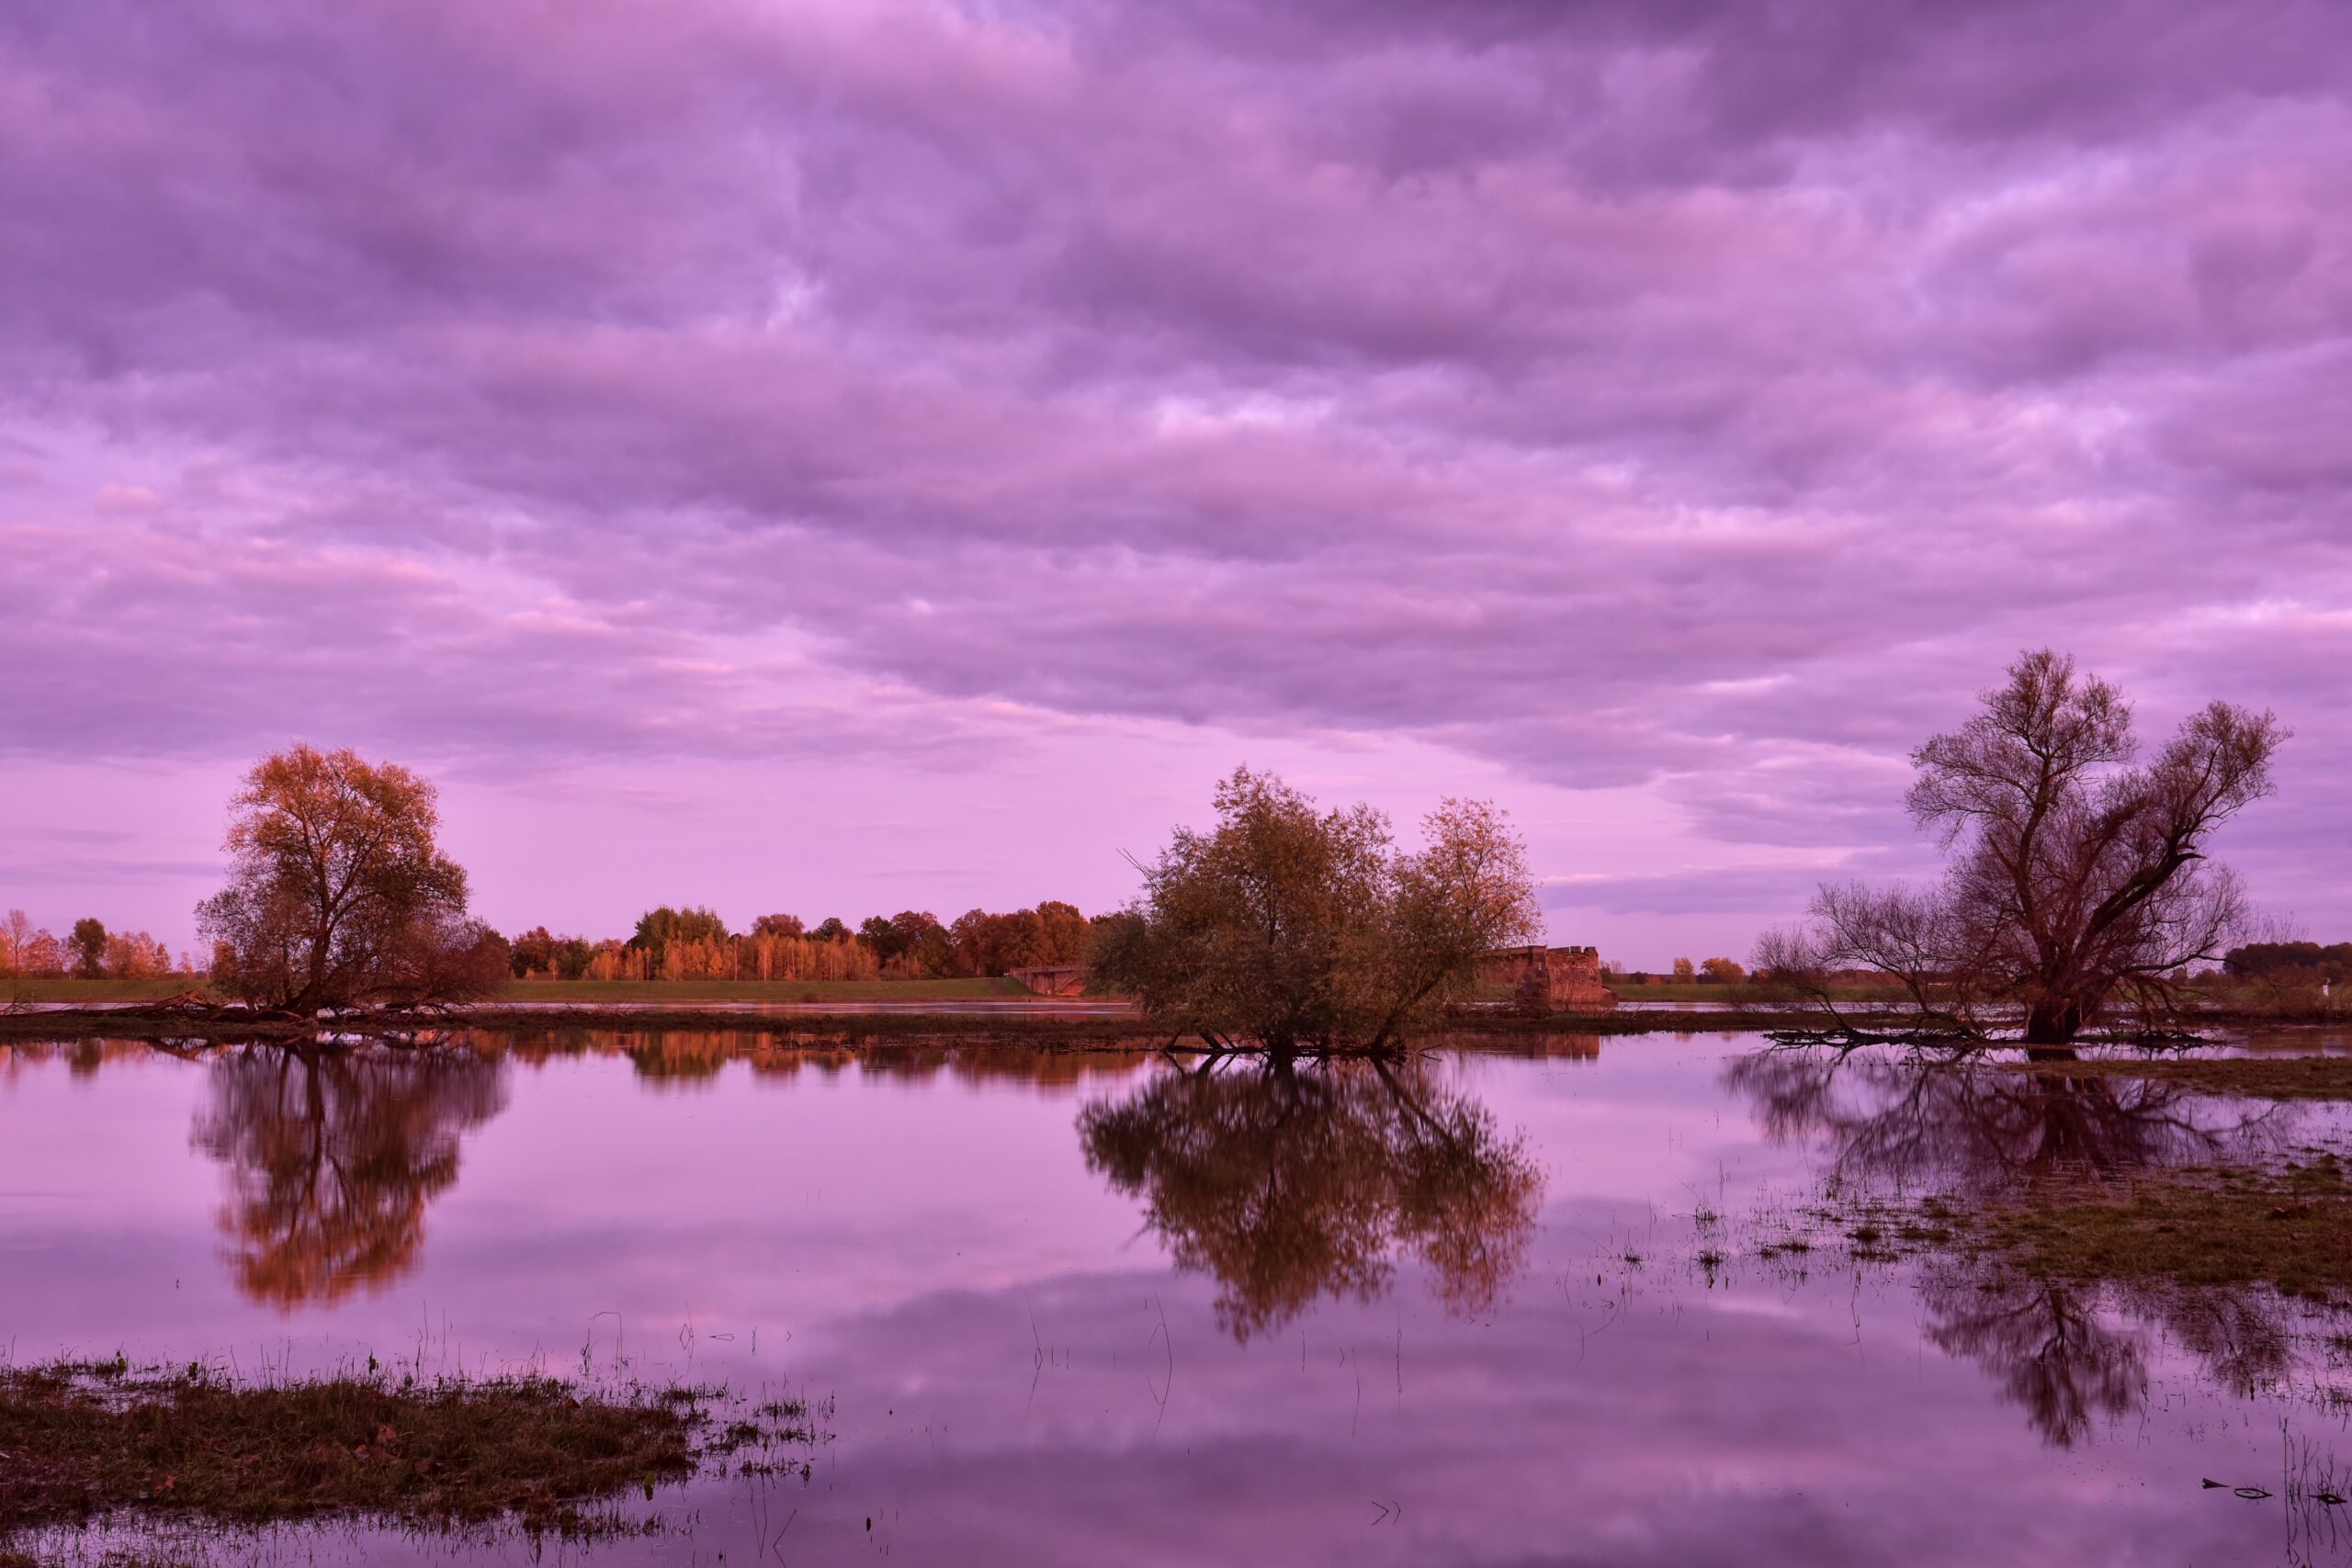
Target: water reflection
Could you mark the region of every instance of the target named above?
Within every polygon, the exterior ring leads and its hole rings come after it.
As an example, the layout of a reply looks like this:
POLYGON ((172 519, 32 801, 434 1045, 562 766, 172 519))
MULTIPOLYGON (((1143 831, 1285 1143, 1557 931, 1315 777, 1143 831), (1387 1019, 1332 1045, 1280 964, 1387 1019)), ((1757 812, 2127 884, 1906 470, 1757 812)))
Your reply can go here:
POLYGON ((1810 1143, 1825 1149, 1832 1174, 1900 1189, 1927 1186, 1985 1192, 2019 1190, 2051 1179, 2112 1178, 2147 1168, 2188 1164, 2225 1155, 2245 1159, 2277 1151, 2291 1129, 2291 1109, 2270 1104, 2229 1109, 2174 1081, 1990 1066, 1927 1066, 1880 1057, 1839 1059, 1804 1052, 1768 1051, 1735 1060, 1725 1070, 1726 1086, 1747 1098, 1763 1130, 1773 1141, 1810 1143))
POLYGON ((498 1114, 507 1103, 504 1060, 467 1049, 344 1048, 247 1045, 215 1057, 208 1064, 207 1100, 196 1115, 193 1145, 227 1167, 227 1196, 219 1223, 232 1243, 229 1258, 240 1288, 252 1300, 286 1310, 309 1303, 334 1303, 360 1287, 383 1288, 414 1264, 424 1238, 425 1208, 457 1181, 461 1135, 498 1114))
POLYGON ((1152 1058, 1150 1042, 1065 1046, 1013 1041, 876 1042, 842 1033, 812 1038, 784 1037, 768 1031, 657 1030, 626 1031, 573 1028, 519 1032, 497 1035, 502 1050, 535 1068, 557 1058, 625 1055, 640 1083, 662 1089, 700 1089, 714 1085, 729 1064, 741 1060, 757 1077, 788 1080, 808 1071, 826 1077, 850 1071, 913 1082, 944 1076, 966 1082, 1000 1081, 1048 1089, 1072 1088, 1093 1078, 1134 1074, 1152 1058))
MULTIPOLYGON (((1825 1188, 1833 1192, 1935 1191, 1973 1203, 2026 1201, 2041 1193, 2128 1179, 2133 1173, 2219 1159, 2258 1162, 2284 1153, 2301 1123, 2294 1106, 2216 1100, 2174 1082, 2059 1070, 2022 1071, 2001 1066, 1921 1066, 1913 1062, 1770 1051, 1736 1060, 1725 1068, 1725 1084, 1748 1098, 1768 1137, 1818 1147, 1825 1188)), ((2208 1376, 2241 1396, 2277 1385, 2295 1362, 2296 1309, 2267 1289, 2086 1281, 2052 1277, 2004 1257, 1942 1250, 1920 1262, 1917 1285, 1926 1334, 1939 1348, 1983 1365, 2046 1444, 2069 1448, 2086 1438, 2098 1419, 2124 1416, 2137 1408, 2149 1384, 2148 1337, 2160 1333, 2193 1356, 2208 1376)))
POLYGON ((2100 1313, 2096 1289, 1969 1261, 1940 1259, 1924 1269, 1918 1287, 1927 1337, 1946 1352, 1983 1365, 2045 1442, 2070 1448, 2089 1435, 2096 1418, 2123 1416, 2135 1407, 2148 1383, 2143 1337, 2100 1313))
POLYGON ((1219 1324, 1239 1342, 1285 1323, 1321 1295, 1368 1301, 1388 1285, 1394 1251, 1416 1255, 1432 1269, 1437 1294, 1452 1312, 1474 1314, 1492 1308, 1521 1265, 1543 1193, 1543 1175, 1518 1138, 1501 1136, 1487 1109, 1449 1088, 1424 1065, 1337 1062, 1304 1068, 1283 1061, 1254 1066, 1230 1063, 1160 1074, 1126 1100, 1088 1106, 1078 1122, 1086 1161, 1118 1190, 1145 1201, 1148 1224, 1163 1238, 1179 1268, 1210 1274, 1219 1286, 1215 1306, 1219 1324))

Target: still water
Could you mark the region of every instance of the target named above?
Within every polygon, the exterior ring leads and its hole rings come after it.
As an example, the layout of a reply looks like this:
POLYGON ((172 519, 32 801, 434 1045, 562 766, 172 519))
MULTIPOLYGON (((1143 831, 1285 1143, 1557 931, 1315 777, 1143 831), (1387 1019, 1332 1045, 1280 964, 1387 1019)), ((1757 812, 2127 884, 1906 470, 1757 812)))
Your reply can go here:
POLYGON ((702 1480, 630 1506, 662 1517, 661 1533, 600 1545, 289 1529, 212 1548, 233 1561, 1069 1563, 2216 1564, 2352 1562, 2352 1519, 2310 1495, 2352 1448, 2345 1327, 2261 1296, 2189 1301, 2054 1286, 1946 1262, 1872 1261, 1811 1211, 1826 1189, 1974 1188, 2338 1142, 2332 1110, 2201 1100, 2159 1085, 1952 1074, 1766 1052, 1756 1036, 1553 1037, 1507 1052, 1449 1051, 1411 1067, 1186 1072, 1148 1053, 1049 1054, 1002 1045, 788 1050, 743 1035, 547 1031, 428 1050, 232 1047, 177 1055, 134 1043, 0 1046, 0 1349, 22 1362, 69 1353, 301 1371, 377 1357, 442 1371, 548 1371, 713 1380, 818 1401, 826 1432, 805 1479, 702 1480))

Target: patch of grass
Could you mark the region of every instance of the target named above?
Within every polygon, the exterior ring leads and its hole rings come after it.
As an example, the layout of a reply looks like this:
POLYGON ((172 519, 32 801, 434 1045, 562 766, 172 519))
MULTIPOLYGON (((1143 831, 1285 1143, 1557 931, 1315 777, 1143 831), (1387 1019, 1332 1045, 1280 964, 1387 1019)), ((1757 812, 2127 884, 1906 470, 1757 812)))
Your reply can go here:
MULTIPOLYGON (((1736 1006, 1790 1004, 1804 999, 1788 987, 1748 982, 1733 983, 1657 981, 1638 983, 1603 978, 1605 983, 1624 1002, 1712 1002, 1736 1006)), ((1843 1003, 1898 1003, 1905 998, 1899 987, 1864 984, 1838 984, 1829 987, 1834 1000, 1843 1003)))
POLYGON ((2124 1058, 2086 1058, 2055 1062, 2010 1064, 2018 1070, 2079 1077, 2097 1076, 2177 1082, 2199 1091, 2216 1095, 2278 1100, 2352 1100, 2352 1056, 2332 1055, 2312 1056, 2253 1055, 2245 1056, 2188 1056, 2150 1059, 2124 1058))
POLYGON ((2165 1280, 2186 1286, 2267 1283, 2290 1295, 2330 1300, 2352 1290, 2352 1183, 2333 1155, 2273 1170, 2201 1167, 2143 1178, 2119 1193, 2096 1187, 1985 1212, 1972 1229, 1979 1245, 2016 1256, 2034 1271, 2084 1280, 2165 1280))
POLYGON ((2272 1167, 2206 1166, 2142 1173, 2127 1183, 2075 1182, 1956 1209, 1949 1198, 1930 1198, 1902 1210, 1876 1204, 1834 1217, 1846 1226, 1856 1258, 1879 1262, 1929 1250, 1955 1251, 2010 1265, 2036 1276, 2086 1281, 2165 1282, 2185 1288, 2266 1284, 2287 1295, 2335 1303, 2352 1302, 2352 1177, 2335 1154, 2324 1153, 2306 1162, 2272 1167))
POLYGON ((793 1447, 814 1439, 805 1405, 779 1402, 715 1418, 726 1391, 697 1387, 594 1391, 540 1375, 419 1382, 376 1372, 242 1385, 198 1366, 134 1370, 121 1359, 0 1368, 0 1554, 21 1532, 123 1514, 244 1527, 340 1516, 448 1528, 514 1520, 528 1529, 596 1534, 587 1506, 687 1477, 702 1465, 754 1447, 763 1473, 775 1473, 793 1447))
POLYGON ((192 992, 209 994, 207 978, 199 975, 175 975, 143 979, 84 979, 63 976, 0 976, 0 1006, 13 1000, 28 1002, 93 1004, 166 1000, 192 992))
POLYGON ((1032 998, 1036 995, 1013 979, 995 977, 912 980, 831 981, 572 981, 535 979, 510 983, 495 1000, 499 1002, 549 1002, 583 1007, 613 1002, 735 1002, 920 1001, 1032 998))

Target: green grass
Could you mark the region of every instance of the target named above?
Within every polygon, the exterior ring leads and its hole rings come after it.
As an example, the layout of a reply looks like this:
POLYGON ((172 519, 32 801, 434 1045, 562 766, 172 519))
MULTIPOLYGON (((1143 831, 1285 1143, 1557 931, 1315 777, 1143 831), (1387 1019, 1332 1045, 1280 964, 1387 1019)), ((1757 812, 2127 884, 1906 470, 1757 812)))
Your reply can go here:
POLYGON ((1035 995, 1015 980, 999 977, 925 980, 820 981, 595 981, 530 980, 511 983, 495 1001, 505 1003, 537 1001, 585 1006, 624 1001, 684 1004, 699 1002, 888 1001, 970 1000, 995 998, 1023 998, 1035 995))
POLYGON ((0 976, 0 1006, 13 1000, 49 1002, 97 1003, 163 1000, 207 987, 206 977, 200 976, 177 975, 150 979, 85 979, 57 977, 0 976))
POLYGON ((2030 1275, 2085 1281, 2165 1282, 2191 1289, 2266 1284, 2288 1295, 2340 1303, 2352 1287, 2352 1188, 2336 1156, 2324 1154, 2307 1163, 2263 1167, 2228 1165, 2146 1171, 2122 1182, 2081 1181, 2056 1185, 2016 1199, 1930 1198, 1920 1202, 1865 1201, 1838 1213, 1858 1258, 1881 1262, 1935 1248, 2013 1266, 2030 1275))
POLYGON ((2184 1057, 2148 1059, 2101 1057, 2050 1063, 2012 1064, 2012 1069, 2076 1078, 2092 1076, 2174 1081, 2210 1094, 2256 1099, 2352 1101, 2352 1056, 2261 1056, 2184 1057))
MULTIPOLYGON (((1769 985, 1679 982, 1640 984, 1611 979, 1606 982, 1622 1001, 1702 1001, 1741 1006, 1792 1002, 1802 999, 1787 988, 1769 985)), ((1842 984, 1830 987, 1830 995, 1840 1002, 1864 1003, 1902 1001, 1904 994, 1894 987, 1865 984, 1842 984)))
MULTIPOLYGON (((1035 994, 1015 980, 995 977, 924 980, 822 981, 585 981, 536 980, 512 982, 493 1002, 545 1001, 583 1006, 623 1000, 673 1003, 830 1001, 915 1001, 1022 998, 1035 994)), ((47 978, 0 979, 0 1000, 99 1004, 166 999, 206 986, 202 976, 177 976, 151 980, 47 978)))
POLYGON ((742 1474, 804 1473, 816 1433, 805 1404, 773 1401, 755 1409, 719 1388, 633 1385, 607 1392, 537 1375, 482 1380, 396 1381, 384 1371, 243 1385, 201 1367, 133 1369, 121 1358, 107 1362, 62 1362, 0 1370, 0 1564, 24 1533, 125 1513, 244 1527, 311 1517, 367 1517, 446 1527, 513 1519, 530 1529, 596 1533, 583 1506, 651 1489, 725 1461, 742 1474))

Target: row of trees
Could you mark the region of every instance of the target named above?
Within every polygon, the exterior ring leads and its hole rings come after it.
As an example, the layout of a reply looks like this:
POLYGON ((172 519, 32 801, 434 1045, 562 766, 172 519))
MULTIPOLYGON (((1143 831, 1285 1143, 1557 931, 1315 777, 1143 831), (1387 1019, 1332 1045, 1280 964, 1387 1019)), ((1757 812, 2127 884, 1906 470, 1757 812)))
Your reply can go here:
POLYGON ((2300 978, 2314 983, 2321 981, 2337 982, 2352 976, 2352 941, 2324 946, 2308 940, 2248 942, 2230 949, 2223 956, 2223 967, 2232 976, 2300 978))
POLYGON ((0 975, 48 977, 70 975, 82 978, 146 978, 193 971, 192 960, 185 954, 175 963, 167 945, 144 931, 111 931, 96 917, 79 919, 62 942, 48 930, 36 927, 25 910, 17 908, 0 919, 0 975))
POLYGON ((1678 984, 1737 984, 1749 977, 1744 966, 1728 957, 1709 957, 1696 962, 1684 955, 1672 960, 1669 972, 1663 976, 1642 971, 1627 971, 1612 961, 1603 963, 1603 970, 1611 979, 1635 985, 1669 983, 1678 984))
POLYGON ((974 908, 949 924, 926 910, 872 917, 853 930, 836 916, 810 926, 790 914, 761 915, 748 931, 734 932, 716 912, 705 908, 662 906, 643 915, 628 940, 555 936, 544 925, 522 933, 511 942, 511 971, 516 978, 798 981, 994 976, 1028 965, 1084 964, 1091 949, 1093 924, 1073 905, 1050 899, 1032 908, 998 913, 974 908))

